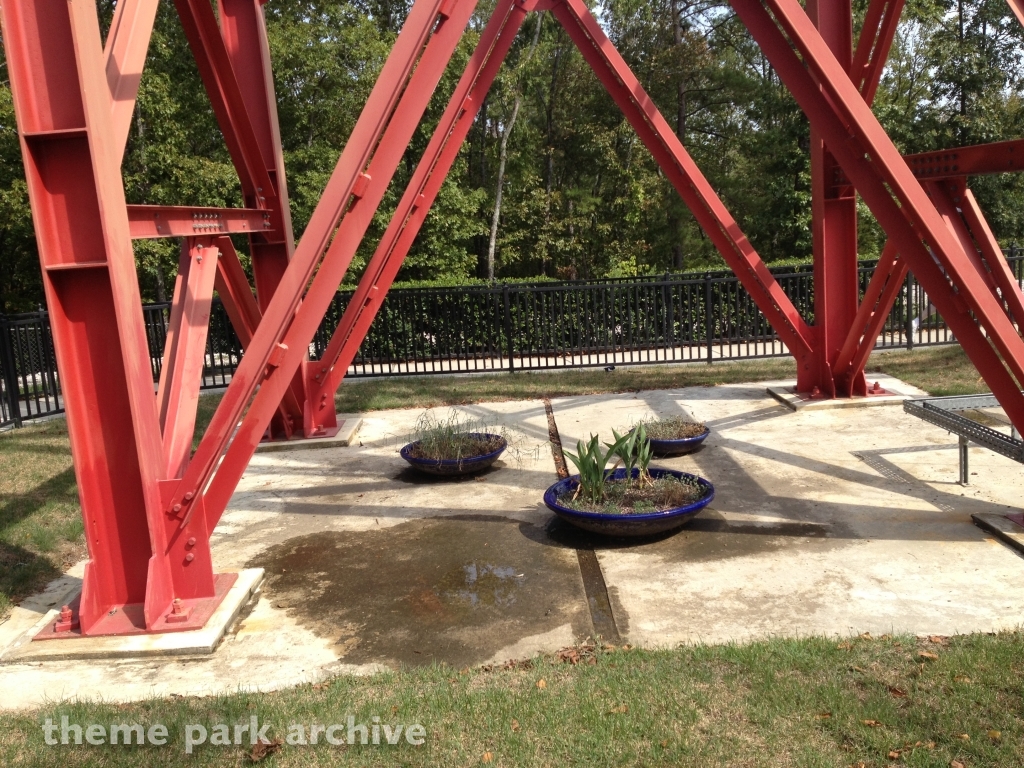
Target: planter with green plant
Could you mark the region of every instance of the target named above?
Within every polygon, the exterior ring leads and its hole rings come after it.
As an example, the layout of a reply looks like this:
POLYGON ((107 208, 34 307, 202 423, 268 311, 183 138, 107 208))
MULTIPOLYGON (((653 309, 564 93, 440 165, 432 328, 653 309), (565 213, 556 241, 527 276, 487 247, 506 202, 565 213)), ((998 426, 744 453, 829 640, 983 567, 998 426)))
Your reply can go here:
MULTIPOLYGON (((439 418, 431 411, 427 411, 418 419, 413 439, 400 450, 400 455, 416 469, 429 474, 447 476, 465 475, 481 471, 493 465, 510 446, 511 431, 503 426, 492 426, 453 409, 446 418, 439 418)), ((514 453, 518 454, 516 440, 512 439, 514 453)))
POLYGON ((655 455, 662 456, 675 456, 691 452, 699 448, 710 433, 710 428, 701 422, 696 422, 680 416, 663 419, 650 419, 642 421, 638 426, 642 426, 645 431, 650 445, 655 455))
POLYGON ((705 479, 685 472, 649 467, 653 452, 644 424, 639 426, 622 436, 613 430, 614 442, 601 445, 598 436, 592 435, 589 443, 578 441, 576 453, 565 451, 565 456, 577 467, 578 473, 549 487, 544 497, 545 504, 562 519, 588 531, 618 536, 647 536, 678 528, 714 499, 714 486, 705 479), (612 468, 607 467, 614 458, 612 468))

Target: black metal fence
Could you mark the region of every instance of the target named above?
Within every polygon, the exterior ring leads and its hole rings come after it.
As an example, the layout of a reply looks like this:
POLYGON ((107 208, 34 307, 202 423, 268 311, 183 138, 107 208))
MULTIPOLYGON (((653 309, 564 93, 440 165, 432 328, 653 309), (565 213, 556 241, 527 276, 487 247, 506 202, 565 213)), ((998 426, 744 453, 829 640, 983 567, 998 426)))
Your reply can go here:
MULTIPOLYGON (((437 288, 396 289, 389 292, 347 375, 365 377, 504 370, 509 371, 666 362, 709 361, 787 355, 787 351, 731 271, 696 274, 588 281, 437 288)), ((0 317, 0 427, 63 411, 47 312, 0 317)), ((952 343, 954 339, 914 279, 907 277, 875 348, 906 348, 952 343)), ((203 388, 225 387, 242 356, 241 346, 220 303, 214 302, 208 338, 203 388)), ((771 270, 802 316, 813 324, 813 274, 810 265, 771 270)), ((159 379, 170 306, 163 304, 143 307, 154 381, 159 379)), ((313 358, 321 356, 351 297, 351 291, 339 291, 309 348, 313 358)), ((1019 281, 1024 275, 1024 254, 1012 247, 1006 256, 1019 281)), ((860 284, 863 293, 876 265, 867 260, 860 265, 860 284)))

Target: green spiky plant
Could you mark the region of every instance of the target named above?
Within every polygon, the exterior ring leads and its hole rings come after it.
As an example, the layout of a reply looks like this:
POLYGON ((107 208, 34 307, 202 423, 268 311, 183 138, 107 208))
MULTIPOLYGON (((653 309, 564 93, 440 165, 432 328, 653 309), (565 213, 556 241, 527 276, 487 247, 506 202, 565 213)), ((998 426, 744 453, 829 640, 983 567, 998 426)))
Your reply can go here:
POLYGON ((614 444, 604 444, 610 448, 617 446, 616 454, 622 462, 626 471, 627 482, 632 483, 638 488, 652 483, 649 471, 649 466, 653 456, 653 449, 648 438, 644 425, 641 423, 629 432, 621 436, 613 428, 614 444), (637 476, 633 479, 633 471, 637 467, 638 471, 637 476))
POLYGON ((574 498, 582 497, 586 501, 597 505, 605 500, 605 483, 608 462, 614 456, 619 456, 622 450, 622 446, 629 435, 620 437, 616 435, 616 442, 608 446, 608 451, 602 451, 598 435, 592 435, 590 440, 586 445, 582 440, 578 440, 576 453, 567 450, 563 452, 576 467, 579 473, 580 479, 574 498))

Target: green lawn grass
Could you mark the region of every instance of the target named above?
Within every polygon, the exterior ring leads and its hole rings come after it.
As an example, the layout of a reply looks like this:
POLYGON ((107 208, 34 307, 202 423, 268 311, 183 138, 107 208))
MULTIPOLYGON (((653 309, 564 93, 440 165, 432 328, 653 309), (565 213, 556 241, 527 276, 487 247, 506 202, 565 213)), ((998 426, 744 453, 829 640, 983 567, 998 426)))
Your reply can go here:
POLYGON ((276 693, 150 700, 132 705, 57 704, 26 713, 0 715, 0 758, 4 765, 81 766, 248 765, 251 746, 198 746, 190 757, 184 754, 184 726, 247 723, 252 716, 272 725, 267 736, 283 738, 292 723, 346 724, 349 714, 359 723, 422 724, 428 733, 423 746, 328 745, 284 746, 262 762, 266 765, 425 766, 829 766, 962 766, 1016 767, 1024 764, 1023 634, 1008 633, 923 641, 904 637, 839 641, 817 638, 653 651, 633 650, 598 651, 574 666, 552 655, 506 669, 456 670, 442 666, 386 672, 367 677, 345 676, 276 693), (62 715, 77 724, 162 723, 170 732, 167 746, 46 746, 41 727, 47 717, 60 724, 62 715))
MULTIPOLYGON (((1004 633, 923 642, 913 638, 862 639, 842 642, 816 638, 658 651, 599 650, 576 666, 551 657, 497 670, 407 669, 358 678, 345 676, 276 693, 151 700, 131 705, 63 703, 24 713, 0 715, 0 761, 4 765, 229 765, 250 765, 249 748, 201 746, 191 757, 183 754, 184 725, 246 722, 253 714, 283 737, 290 723, 344 723, 350 714, 363 723, 378 715, 385 723, 424 724, 429 735, 424 746, 286 746, 261 762, 268 765, 562 766, 567 765, 735 766, 1024 766, 1024 634, 1004 633), (59 723, 62 715, 79 724, 162 723, 171 731, 167 747, 45 746, 41 726, 47 716, 59 723)), ((0 615, 84 555, 80 517, 65 424, 60 420, 0 434, 0 615)), ((790 360, 765 360, 711 365, 660 366, 529 374, 409 378, 346 383, 337 394, 340 412, 731 383, 793 376, 790 360)), ((873 355, 868 370, 889 373, 936 395, 985 391, 984 383, 957 347, 873 355)), ((202 397, 197 435, 205 428, 220 396, 202 397)))

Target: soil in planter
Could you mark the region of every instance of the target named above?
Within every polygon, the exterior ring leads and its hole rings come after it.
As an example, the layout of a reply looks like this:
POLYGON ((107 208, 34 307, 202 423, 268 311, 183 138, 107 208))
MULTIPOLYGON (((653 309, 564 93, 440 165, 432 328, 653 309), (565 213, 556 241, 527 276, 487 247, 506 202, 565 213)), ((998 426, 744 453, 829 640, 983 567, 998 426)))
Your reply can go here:
POLYGON ((452 460, 467 459, 491 453, 499 449, 502 445, 502 439, 498 436, 484 439, 467 433, 458 433, 445 436, 441 439, 422 438, 416 446, 409 451, 412 458, 434 460, 452 460))
POLYGON ((658 440, 675 440, 699 436, 705 432, 706 428, 705 423, 689 421, 681 417, 675 417, 668 419, 644 422, 643 426, 649 439, 658 440))
POLYGON ((685 506, 699 500, 707 493, 707 489, 695 481, 668 476, 664 476, 653 480, 650 484, 639 486, 633 481, 618 480, 605 482, 605 491, 606 497, 603 503, 597 504, 582 498, 573 498, 576 490, 559 495, 557 500, 559 504, 577 511, 620 515, 639 514, 648 514, 685 506))

